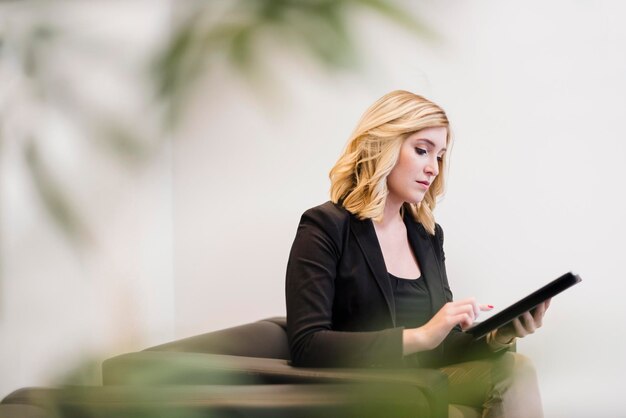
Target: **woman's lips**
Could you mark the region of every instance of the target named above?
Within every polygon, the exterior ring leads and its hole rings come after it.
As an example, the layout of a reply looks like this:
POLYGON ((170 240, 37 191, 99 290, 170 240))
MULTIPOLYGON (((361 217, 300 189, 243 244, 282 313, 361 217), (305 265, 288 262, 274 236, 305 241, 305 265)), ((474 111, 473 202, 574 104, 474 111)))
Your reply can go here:
POLYGON ((428 189, 428 188, 430 184, 429 182, 425 181, 417 181, 418 184, 422 185, 424 189, 428 189))

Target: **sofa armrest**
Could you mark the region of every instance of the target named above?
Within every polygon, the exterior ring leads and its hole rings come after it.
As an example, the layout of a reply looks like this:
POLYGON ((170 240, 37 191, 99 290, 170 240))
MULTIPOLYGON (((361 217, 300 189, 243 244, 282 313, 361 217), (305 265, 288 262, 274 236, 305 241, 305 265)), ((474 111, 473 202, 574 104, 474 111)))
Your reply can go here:
POLYGON ((286 360, 197 353, 144 351, 126 354, 106 360, 103 364, 103 384, 108 385, 171 385, 175 384, 190 385, 243 385, 266 384, 361 383, 391 385, 405 385, 419 390, 425 397, 434 416, 447 416, 447 377, 438 370, 410 368, 406 369, 303 368, 291 367, 286 360))
POLYGON ((181 339, 151 347, 142 351, 167 351, 248 356, 285 359, 289 358, 289 347, 285 328, 286 324, 285 318, 275 317, 251 323, 181 339))

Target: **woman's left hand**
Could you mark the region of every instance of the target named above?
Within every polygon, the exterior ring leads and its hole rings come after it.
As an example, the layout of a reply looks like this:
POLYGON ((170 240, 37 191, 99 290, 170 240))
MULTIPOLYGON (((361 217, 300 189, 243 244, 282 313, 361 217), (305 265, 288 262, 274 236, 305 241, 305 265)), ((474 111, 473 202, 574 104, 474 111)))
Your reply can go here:
POLYGON ((549 299, 534 308, 532 312, 526 312, 505 326, 497 330, 495 337, 496 340, 501 343, 509 343, 514 337, 521 338, 533 333, 542 326, 545 313, 550 305, 551 299, 549 299))

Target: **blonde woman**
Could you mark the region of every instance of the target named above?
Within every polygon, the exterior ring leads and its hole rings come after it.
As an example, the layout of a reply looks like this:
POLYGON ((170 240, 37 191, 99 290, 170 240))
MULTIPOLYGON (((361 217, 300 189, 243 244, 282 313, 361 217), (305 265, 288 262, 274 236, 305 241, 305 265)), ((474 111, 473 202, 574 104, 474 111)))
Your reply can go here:
MULTIPOLYGON (((288 262, 286 280, 287 324, 292 363, 296 367, 438 367, 449 376, 451 402, 481 409, 483 417, 542 417, 541 404, 534 371, 527 359, 506 350, 517 338, 526 336, 540 327, 549 302, 477 342, 461 331, 473 323, 480 311, 491 307, 478 305, 472 297, 454 302, 446 274, 442 230, 432 217, 437 199, 443 192, 445 167, 451 142, 450 126, 445 112, 431 101, 407 91, 394 91, 381 98, 366 111, 331 173, 331 201, 306 211, 302 216, 288 262)), ((451 407, 451 415, 470 416, 469 409, 451 407)))

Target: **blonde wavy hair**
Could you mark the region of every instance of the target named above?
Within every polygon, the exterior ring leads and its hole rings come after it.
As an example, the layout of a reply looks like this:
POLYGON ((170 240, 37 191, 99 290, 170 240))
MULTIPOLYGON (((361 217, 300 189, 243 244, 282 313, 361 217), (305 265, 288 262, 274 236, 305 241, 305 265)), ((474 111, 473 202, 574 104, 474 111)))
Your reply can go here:
MULTIPOLYGON (((397 90, 387 94, 374 103, 362 116, 339 159, 329 174, 331 182, 331 201, 340 204, 360 219, 372 219, 378 221, 382 219, 385 202, 388 194, 387 177, 397 163, 402 143, 414 133, 425 128, 440 127, 447 127, 446 148, 450 150, 451 138, 449 122, 445 112, 439 106, 423 97, 407 91, 397 90)), ((405 203, 404 208, 410 210, 413 216, 431 234, 435 234, 435 221, 433 213, 438 197, 444 193, 445 175, 449 151, 439 163, 439 173, 429 188, 422 201, 417 204, 405 203)))

